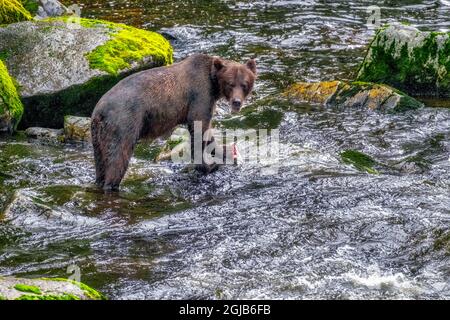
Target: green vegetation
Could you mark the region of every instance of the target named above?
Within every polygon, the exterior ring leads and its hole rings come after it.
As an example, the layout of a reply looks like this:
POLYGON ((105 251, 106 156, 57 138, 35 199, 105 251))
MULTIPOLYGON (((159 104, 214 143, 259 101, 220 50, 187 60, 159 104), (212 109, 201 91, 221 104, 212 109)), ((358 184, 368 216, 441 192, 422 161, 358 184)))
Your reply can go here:
POLYGON ((35 0, 21 0, 23 6, 30 14, 35 15, 37 14, 39 6, 38 2, 35 0))
POLYGON ((3 62, 0 59, 0 120, 12 121, 12 129, 16 128, 23 114, 24 108, 16 88, 15 82, 9 74, 7 69, 3 62))
POLYGON ((17 290, 23 292, 38 294, 38 295, 42 294, 41 290, 39 287, 31 285, 21 284, 17 284, 13 287, 17 290))
POLYGON ((64 293, 60 295, 51 295, 53 294, 47 295, 22 295, 15 300, 82 300, 77 296, 72 294, 64 293))
POLYGON ((27 21, 32 19, 31 15, 19 0, 0 0, 0 24, 6 24, 23 21, 27 21))
POLYGON ((162 151, 164 146, 153 144, 154 143, 142 142, 138 144, 137 144, 134 151, 134 156, 139 159, 143 160, 156 161, 156 160, 158 156, 162 151))
POLYGON ((364 171, 371 174, 378 174, 378 171, 372 167, 378 164, 378 163, 369 156, 361 152, 354 150, 346 150, 339 155, 344 163, 353 165, 354 167, 360 171, 364 171))
POLYGON ((75 285, 79 287, 84 293, 88 298, 95 300, 106 300, 106 297, 94 289, 90 287, 83 283, 68 279, 60 278, 44 278, 41 280, 60 281, 67 282, 75 285))

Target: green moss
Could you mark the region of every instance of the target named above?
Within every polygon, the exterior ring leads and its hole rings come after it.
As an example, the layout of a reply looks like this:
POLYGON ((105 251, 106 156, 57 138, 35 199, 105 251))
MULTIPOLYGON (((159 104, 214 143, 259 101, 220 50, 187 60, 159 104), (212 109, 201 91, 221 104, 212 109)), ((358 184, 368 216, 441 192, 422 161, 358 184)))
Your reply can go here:
POLYGON ((11 121, 12 125, 12 130, 16 128, 23 114, 24 108, 22 103, 19 97, 16 87, 12 78, 9 74, 7 69, 3 62, 0 59, 0 119, 7 117, 6 121, 11 121))
POLYGON ((354 167, 360 171, 364 171, 371 174, 378 174, 378 171, 372 167, 378 164, 378 163, 369 156, 361 152, 354 150, 346 150, 340 154, 341 159, 344 163, 353 165, 354 167))
POLYGON ((183 138, 177 138, 179 139, 170 140, 172 139, 167 140, 166 144, 169 149, 169 151, 173 150, 177 145, 181 144, 184 140, 183 138))
POLYGON ((64 293, 60 295, 22 295, 15 300, 82 300, 77 296, 72 294, 64 293))
POLYGON ((30 14, 35 15, 37 14, 39 6, 38 2, 35 0, 21 0, 21 2, 23 6, 30 14))
POLYGON ((44 278, 41 280, 60 281, 67 282, 75 285, 79 287, 84 293, 87 297, 93 300, 106 300, 106 297, 94 289, 90 287, 83 283, 68 279, 60 278, 44 278))
POLYGON ((7 300, 7 298, 1 295, 0 296, 0 301, 5 300, 7 300))
POLYGON ((131 67, 131 63, 135 61, 140 61, 146 57, 152 57, 153 61, 159 65, 168 65, 173 63, 173 49, 169 42, 162 36, 157 33, 132 27, 122 24, 118 24, 101 20, 83 19, 75 20, 77 19, 68 20, 68 18, 57 18, 66 22, 78 23, 82 26, 88 28, 95 28, 99 26, 106 27, 110 30, 111 39, 104 44, 98 47, 86 55, 90 63, 90 68, 102 70, 115 76, 123 70, 131 67))
POLYGON ((152 143, 142 142, 138 144, 137 144, 134 151, 134 156, 139 159, 143 160, 156 161, 156 160, 158 156, 162 151, 163 150, 163 146, 154 144, 152 143))
POLYGON ((244 109, 241 116, 234 117, 222 120, 219 124, 222 127, 230 129, 273 129, 278 128, 283 118, 284 113, 282 111, 271 108, 258 108, 254 109, 250 107, 248 110, 244 109))
POLYGON ((27 21, 32 19, 31 14, 27 11, 19 0, 0 0, 0 24, 6 24, 23 21, 27 21))
POLYGON ((417 100, 403 93, 398 91, 398 92, 401 96, 401 98, 399 102, 396 107, 392 110, 393 113, 402 112, 409 110, 411 110, 418 109, 423 107, 423 104, 417 100))
POLYGON ((15 289, 22 292, 33 293, 38 295, 42 294, 41 290, 39 287, 31 285, 21 284, 17 284, 14 286, 14 290, 15 289))

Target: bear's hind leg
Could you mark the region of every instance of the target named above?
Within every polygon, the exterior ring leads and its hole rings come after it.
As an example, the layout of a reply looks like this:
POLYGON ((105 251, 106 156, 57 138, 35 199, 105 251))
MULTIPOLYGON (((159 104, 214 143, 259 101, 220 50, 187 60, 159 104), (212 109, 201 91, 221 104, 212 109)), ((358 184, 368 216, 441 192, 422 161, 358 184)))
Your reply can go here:
POLYGON ((99 188, 103 188, 104 183, 105 179, 105 170, 106 166, 105 159, 105 148, 107 148, 107 145, 105 145, 105 137, 102 137, 103 127, 103 123, 97 117, 93 117, 91 125, 91 131, 92 143, 94 151, 94 155, 96 174, 96 184, 99 188))
POLYGON ((128 136, 121 138, 117 144, 114 144, 115 148, 113 150, 109 150, 109 152, 104 170, 104 178, 103 189, 106 191, 118 191, 120 183, 125 175, 127 169, 135 147, 136 141, 135 137, 128 136))

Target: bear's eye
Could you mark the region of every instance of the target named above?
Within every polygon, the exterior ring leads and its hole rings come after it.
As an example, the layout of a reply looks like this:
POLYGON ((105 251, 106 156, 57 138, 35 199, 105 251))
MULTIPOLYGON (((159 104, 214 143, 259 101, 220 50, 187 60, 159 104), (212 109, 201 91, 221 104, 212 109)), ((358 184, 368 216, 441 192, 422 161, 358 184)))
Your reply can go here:
POLYGON ((234 88, 235 87, 234 83, 230 82, 229 82, 226 84, 230 87, 234 88))
POLYGON ((241 86, 244 91, 247 91, 248 87, 248 85, 244 84, 241 86))

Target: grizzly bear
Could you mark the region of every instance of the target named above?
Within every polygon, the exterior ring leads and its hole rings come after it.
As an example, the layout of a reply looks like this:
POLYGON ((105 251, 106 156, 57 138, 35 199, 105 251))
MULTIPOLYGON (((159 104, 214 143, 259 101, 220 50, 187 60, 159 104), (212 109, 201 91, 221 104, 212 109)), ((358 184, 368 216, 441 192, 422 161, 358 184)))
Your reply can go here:
MULTIPOLYGON (((117 191, 125 174, 136 143, 141 139, 153 139, 170 134, 176 126, 186 124, 191 137, 191 152, 193 156, 194 140, 194 123, 200 123, 202 132, 209 131, 217 100, 224 97, 230 104, 232 112, 239 112, 245 99, 252 91, 256 77, 256 64, 253 58, 246 63, 242 64, 203 54, 195 54, 178 63, 168 66, 143 71, 132 75, 122 80, 102 97, 93 111, 91 128, 96 170, 96 184, 106 191, 117 191)), ((216 164, 207 164, 203 160, 195 169, 208 174, 218 168, 216 164)), ((206 141, 202 141, 202 150, 215 141, 212 136, 206 141)))

